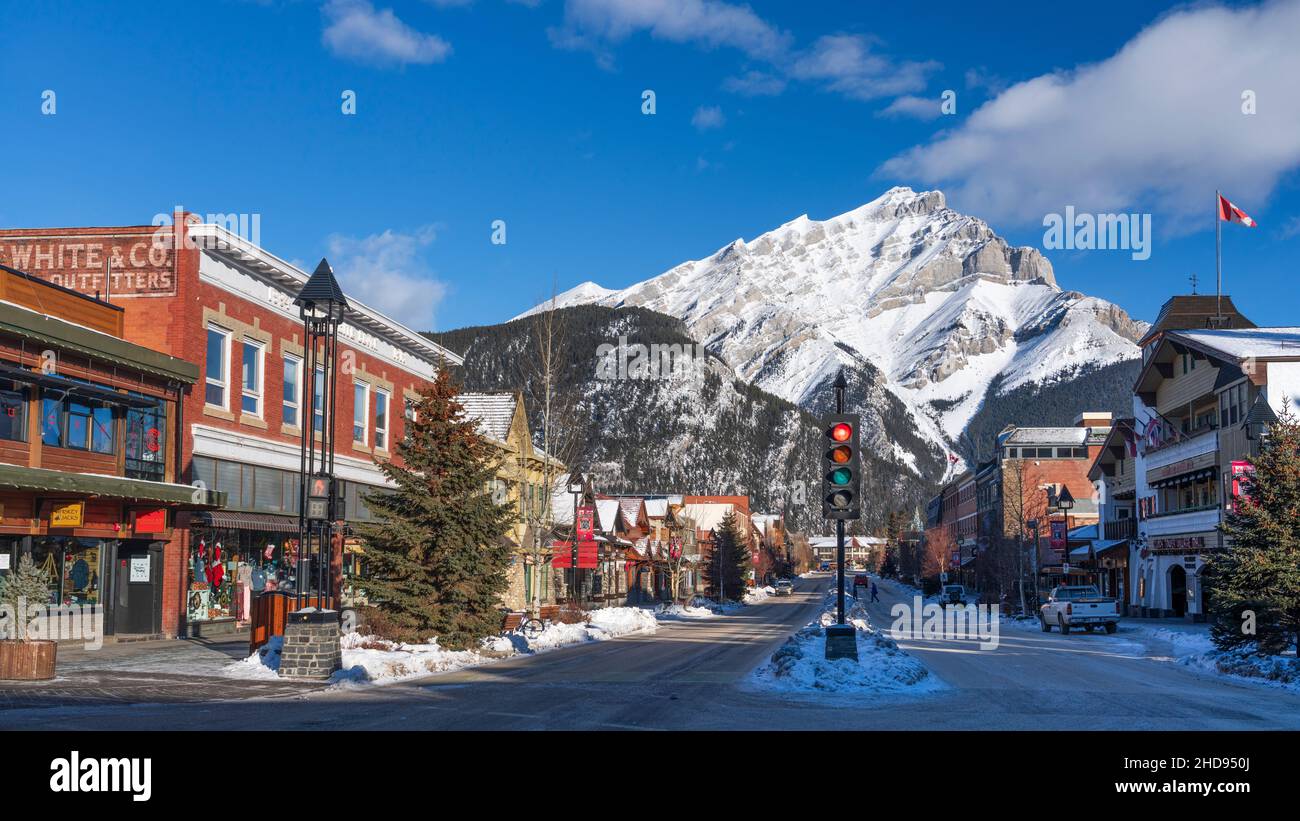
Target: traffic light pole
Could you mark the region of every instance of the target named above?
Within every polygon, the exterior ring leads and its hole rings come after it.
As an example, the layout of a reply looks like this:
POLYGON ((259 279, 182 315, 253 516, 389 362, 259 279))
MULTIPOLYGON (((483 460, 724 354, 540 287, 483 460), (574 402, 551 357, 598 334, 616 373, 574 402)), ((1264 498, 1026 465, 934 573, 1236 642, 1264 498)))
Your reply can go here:
MULTIPOLYGON (((845 527, 843 518, 836 521, 837 539, 837 625, 845 625, 845 527)), ((836 414, 845 413, 844 406, 846 383, 842 370, 835 384, 835 392, 836 414)))

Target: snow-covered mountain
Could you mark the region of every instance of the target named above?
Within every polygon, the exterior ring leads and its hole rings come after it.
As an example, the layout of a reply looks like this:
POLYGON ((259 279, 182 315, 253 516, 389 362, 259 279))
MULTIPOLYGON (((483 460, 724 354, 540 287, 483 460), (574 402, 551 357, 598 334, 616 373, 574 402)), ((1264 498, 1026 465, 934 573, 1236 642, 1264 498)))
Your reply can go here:
MULTIPOLYGON (((857 409, 884 412, 885 393, 897 398, 931 451, 950 451, 993 387, 1001 394, 1029 385, 1048 384, 1140 356, 1135 343, 1146 327, 1113 304, 1058 287, 1050 263, 1033 247, 1011 247, 982 220, 948 209, 942 192, 896 187, 870 203, 822 222, 803 216, 747 242, 739 238, 705 259, 685 262, 658 276, 614 292, 589 281, 558 296, 558 305, 639 306, 682 319, 691 333, 727 363, 741 379, 811 410, 823 409, 829 383, 842 365, 857 377, 857 409)), ((883 435, 878 442, 915 466, 918 450, 883 435)))

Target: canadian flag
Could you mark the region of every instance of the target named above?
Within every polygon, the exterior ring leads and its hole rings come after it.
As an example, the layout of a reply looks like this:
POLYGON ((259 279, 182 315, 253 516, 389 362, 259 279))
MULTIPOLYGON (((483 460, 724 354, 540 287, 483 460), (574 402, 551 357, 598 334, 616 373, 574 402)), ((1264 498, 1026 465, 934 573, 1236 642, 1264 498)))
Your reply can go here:
POLYGON ((1223 221, 1234 222, 1238 222, 1248 227, 1256 227, 1256 222, 1247 214, 1221 195, 1218 195, 1218 205, 1219 219, 1223 221))

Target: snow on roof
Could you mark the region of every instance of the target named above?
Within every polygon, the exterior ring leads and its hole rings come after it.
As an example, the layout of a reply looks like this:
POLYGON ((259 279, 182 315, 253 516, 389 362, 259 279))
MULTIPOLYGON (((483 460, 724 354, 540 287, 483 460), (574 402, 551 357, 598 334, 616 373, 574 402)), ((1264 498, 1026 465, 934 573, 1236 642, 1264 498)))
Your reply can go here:
POLYGON ((1082 445, 1086 443, 1089 428, 1081 427, 1024 427, 1015 429, 1004 444, 1082 445))
POLYGON ((507 392, 495 392, 491 393, 461 393, 456 398, 464 409, 465 417, 476 422, 479 432, 483 435, 499 441, 505 441, 508 437, 510 425, 513 419, 517 399, 515 394, 507 392))
POLYGON ((1300 327, 1265 327, 1255 328, 1189 330, 1170 331, 1166 338, 1181 339, 1221 352, 1227 356, 1241 360, 1252 358, 1300 357, 1300 327))
POLYGON ((643 501, 641 497, 619 497, 617 500, 623 513, 624 519, 630 526, 635 527, 639 521, 640 517, 640 511, 643 501))
POLYGON ((598 499, 596 502, 596 509, 599 529, 605 532, 612 532, 616 529, 617 519, 620 508, 620 502, 616 499, 598 499))
POLYGON ((664 518, 667 514, 669 502, 668 497, 646 497, 645 501, 647 516, 651 518, 664 518))
POLYGON ((695 522, 696 528, 707 531, 718 527, 725 516, 729 513, 734 512, 734 505, 729 503, 692 503, 683 506, 683 515, 695 522))

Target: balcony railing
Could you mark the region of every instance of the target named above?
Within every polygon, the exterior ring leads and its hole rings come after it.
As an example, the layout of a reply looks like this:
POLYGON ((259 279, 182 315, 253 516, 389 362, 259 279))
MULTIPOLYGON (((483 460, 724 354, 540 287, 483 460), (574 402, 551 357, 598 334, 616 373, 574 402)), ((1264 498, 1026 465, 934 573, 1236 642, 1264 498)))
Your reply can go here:
POLYGON ((1190 434, 1184 435, 1175 440, 1165 442, 1157 447, 1148 447, 1144 452, 1146 469, 1152 469, 1216 450, 1218 445, 1217 428, 1209 427, 1190 434))
POLYGON ((1103 522, 1103 536, 1106 541, 1116 541, 1124 539, 1136 538, 1136 526, 1137 520, 1133 518, 1116 520, 1103 522))
POLYGON ((1161 511, 1150 515, 1148 518, 1155 519, 1173 516, 1190 513, 1217 510, 1219 506, 1217 502, 1205 504, 1166 511, 1161 511))

